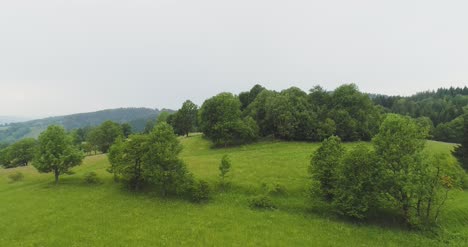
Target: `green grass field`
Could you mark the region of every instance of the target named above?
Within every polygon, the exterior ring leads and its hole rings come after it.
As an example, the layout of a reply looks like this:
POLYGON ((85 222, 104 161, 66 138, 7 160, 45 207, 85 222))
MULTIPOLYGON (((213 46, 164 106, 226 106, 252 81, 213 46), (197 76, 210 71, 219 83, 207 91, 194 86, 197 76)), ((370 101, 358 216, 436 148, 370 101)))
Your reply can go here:
MULTIPOLYGON (((348 222, 335 217, 324 210, 318 210, 307 196, 309 182, 307 169, 312 152, 317 148, 318 144, 295 142, 267 142, 227 149, 210 149, 210 143, 198 136, 181 139, 184 146, 182 157, 197 178, 202 178, 214 185, 218 182, 218 164, 223 154, 229 154, 234 164, 229 179, 233 187, 225 192, 216 192, 209 203, 199 205, 176 199, 162 199, 150 193, 132 193, 112 181, 112 175, 106 172, 108 161, 105 155, 87 157, 83 165, 72 169, 76 174, 61 177, 60 186, 53 185, 53 174, 38 174, 34 168, 28 167, 6 170, 0 168, 0 246, 218 246, 446 246, 468 246, 468 192, 454 192, 441 219, 441 228, 433 234, 405 230, 394 226, 348 222), (283 195, 272 196, 279 209, 272 211, 251 210, 248 205, 249 198, 262 192, 275 184, 281 184, 287 190, 283 195), (89 171, 95 171, 102 180, 101 184, 89 185, 84 182, 83 175, 89 171), (25 176, 23 181, 10 183, 7 175, 20 170, 25 176)), ((433 152, 449 152, 454 146, 445 143, 429 142, 427 148, 433 152)))

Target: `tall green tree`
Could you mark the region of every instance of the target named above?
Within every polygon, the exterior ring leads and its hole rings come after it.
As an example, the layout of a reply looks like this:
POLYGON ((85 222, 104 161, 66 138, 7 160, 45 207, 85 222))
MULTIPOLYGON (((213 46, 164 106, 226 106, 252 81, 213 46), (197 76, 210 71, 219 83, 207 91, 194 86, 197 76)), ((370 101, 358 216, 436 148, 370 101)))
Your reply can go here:
POLYGON ((172 127, 168 124, 163 122, 156 125, 153 131, 149 134, 148 143, 147 155, 144 155, 144 177, 150 182, 156 185, 160 190, 162 197, 171 194, 178 194, 183 193, 186 189, 189 174, 184 163, 179 157, 182 147, 174 132, 172 127))
POLYGON ((258 84, 257 84, 253 86, 250 91, 246 92, 243 92, 239 94, 239 99, 241 103, 241 109, 243 110, 247 108, 256 98, 265 88, 262 86, 258 84))
POLYGON ((380 124, 380 113, 378 108, 374 105, 369 96, 360 92, 355 84, 345 84, 334 90, 330 97, 329 109, 330 109, 329 117, 336 123, 336 133, 343 141, 359 141, 357 140, 369 141, 378 132, 378 128, 380 124))
POLYGON ((107 153, 109 149, 117 138, 123 136, 123 132, 121 126, 117 123, 110 121, 106 121, 99 126, 91 130, 88 136, 88 140, 87 141, 98 148, 98 150, 104 153, 107 153))
POLYGON ((468 113, 463 116, 463 137, 462 142, 460 145, 456 146, 453 152, 453 154, 457 159, 461 165, 465 170, 466 171, 468 171, 468 113))
POLYGON ((148 144, 148 135, 131 135, 128 139, 124 140, 122 138, 118 138, 116 142, 111 147, 108 155, 111 165, 109 172, 113 173, 116 177, 120 177, 129 183, 130 187, 135 190, 139 190, 145 181, 144 170, 144 159, 148 154, 149 147, 148 144))
POLYGON ((214 145, 223 146, 246 143, 253 141, 258 137, 258 128, 253 120, 249 118, 241 118, 240 102, 237 97, 229 93, 222 93, 205 101, 200 109, 199 114, 200 125, 202 132, 216 144, 214 145))
POLYGON ((176 132, 187 136, 188 138, 189 133, 195 129, 197 122, 198 106, 191 101, 187 99, 183 104, 181 108, 174 115, 173 125, 176 132))
POLYGON ((49 126, 46 131, 40 134, 38 141, 38 147, 33 161, 33 165, 39 172, 44 173, 53 172, 55 177, 55 183, 58 184, 59 178, 60 175, 69 171, 69 169, 75 166, 80 165, 84 157, 82 153, 73 145, 70 136, 66 134, 65 130, 59 126, 49 126))
POLYGON ((336 172, 336 180, 333 203, 339 213, 346 216, 360 219, 368 217, 369 211, 374 210, 378 207, 381 188, 380 188, 382 172, 374 151, 364 144, 361 144, 356 147, 344 155, 341 164, 336 172))
POLYGON ((123 138, 128 138, 132 133, 132 126, 128 123, 123 123, 121 126, 123 136, 125 137, 123 138))
POLYGON ((373 145, 385 172, 385 176, 383 182, 389 196, 393 198, 399 208, 405 220, 410 224, 411 218, 411 210, 414 206, 414 201, 418 194, 417 186, 415 185, 418 178, 416 171, 420 170, 423 156, 422 154, 428 134, 427 129, 421 127, 411 118, 399 115, 389 114, 383 122, 378 133, 373 140, 373 145))
POLYGON ((344 147, 342 146, 340 138, 336 136, 332 136, 327 139, 323 141, 321 145, 314 153, 311 160, 309 171, 312 176, 314 182, 318 182, 318 191, 325 200, 330 201, 334 198, 335 193, 335 189, 337 181, 337 170, 341 164, 341 160, 344 154, 344 147))

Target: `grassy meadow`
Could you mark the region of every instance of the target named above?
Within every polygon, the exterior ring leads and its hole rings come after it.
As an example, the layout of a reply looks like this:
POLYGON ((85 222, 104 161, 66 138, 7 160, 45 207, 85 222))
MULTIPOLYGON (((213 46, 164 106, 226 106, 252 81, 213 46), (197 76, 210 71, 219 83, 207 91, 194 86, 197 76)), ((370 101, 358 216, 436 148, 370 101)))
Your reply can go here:
MULTIPOLYGON (((311 143, 270 141, 228 149, 210 149, 211 144, 199 135, 181 139, 184 147, 182 156, 191 172, 198 178, 205 179, 215 186, 219 180, 218 165, 223 154, 230 154, 233 165, 228 178, 232 186, 226 191, 217 190, 210 202, 203 204, 195 204, 179 199, 162 199, 151 193, 131 193, 120 184, 114 183, 112 176, 105 170, 109 166, 106 155, 88 156, 82 165, 73 169, 74 174, 61 176, 59 186, 54 186, 52 174, 39 174, 32 166, 6 170, 0 168, 0 246, 215 246, 451 246, 468 246, 468 192, 454 192, 442 216, 440 229, 433 233, 410 231, 394 225, 384 225, 377 223, 354 223, 335 217, 322 206, 314 204, 308 197, 309 180, 307 171, 311 154, 319 145, 311 143), (269 211, 251 210, 247 204, 250 197, 264 193, 274 187, 282 187, 283 192, 271 197, 279 209, 269 211), (89 185, 84 182, 84 173, 95 170, 101 180, 101 184, 89 185), (18 171, 24 173, 24 180, 12 183, 7 175, 18 171)), ((427 147, 432 152, 448 152, 454 147, 450 144, 429 141, 427 147)), ((348 147, 356 144, 351 142, 348 147)))

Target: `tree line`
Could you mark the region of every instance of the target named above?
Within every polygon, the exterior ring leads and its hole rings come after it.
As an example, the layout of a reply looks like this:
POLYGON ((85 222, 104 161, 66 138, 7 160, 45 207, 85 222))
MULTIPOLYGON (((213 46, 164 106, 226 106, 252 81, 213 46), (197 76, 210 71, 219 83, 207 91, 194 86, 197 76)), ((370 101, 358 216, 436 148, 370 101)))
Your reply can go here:
POLYGON ((434 91, 429 91, 418 93, 412 96, 407 97, 378 95, 370 95, 374 102, 384 108, 386 112, 390 112, 410 116, 414 118, 427 118, 430 126, 430 134, 432 139, 446 142, 461 143, 463 132, 463 115, 467 113, 468 99, 468 87, 462 87, 440 88, 434 91))

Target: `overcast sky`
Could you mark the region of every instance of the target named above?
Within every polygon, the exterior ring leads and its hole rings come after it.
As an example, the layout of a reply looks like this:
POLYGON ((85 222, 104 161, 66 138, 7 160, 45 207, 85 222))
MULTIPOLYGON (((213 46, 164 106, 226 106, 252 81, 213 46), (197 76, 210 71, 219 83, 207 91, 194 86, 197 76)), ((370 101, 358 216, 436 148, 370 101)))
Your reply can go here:
POLYGON ((156 108, 178 108, 186 98, 200 104, 205 99, 223 91, 236 93, 250 89, 257 82, 271 89, 280 90, 294 85, 307 90, 318 84, 330 90, 343 83, 356 83, 362 91, 406 95, 423 90, 468 85, 468 1, 392 0, 293 1, 255 0, 56 0, 1 0, 0 8, 0 115, 33 116, 47 116, 91 111, 109 108, 137 106, 156 108))

